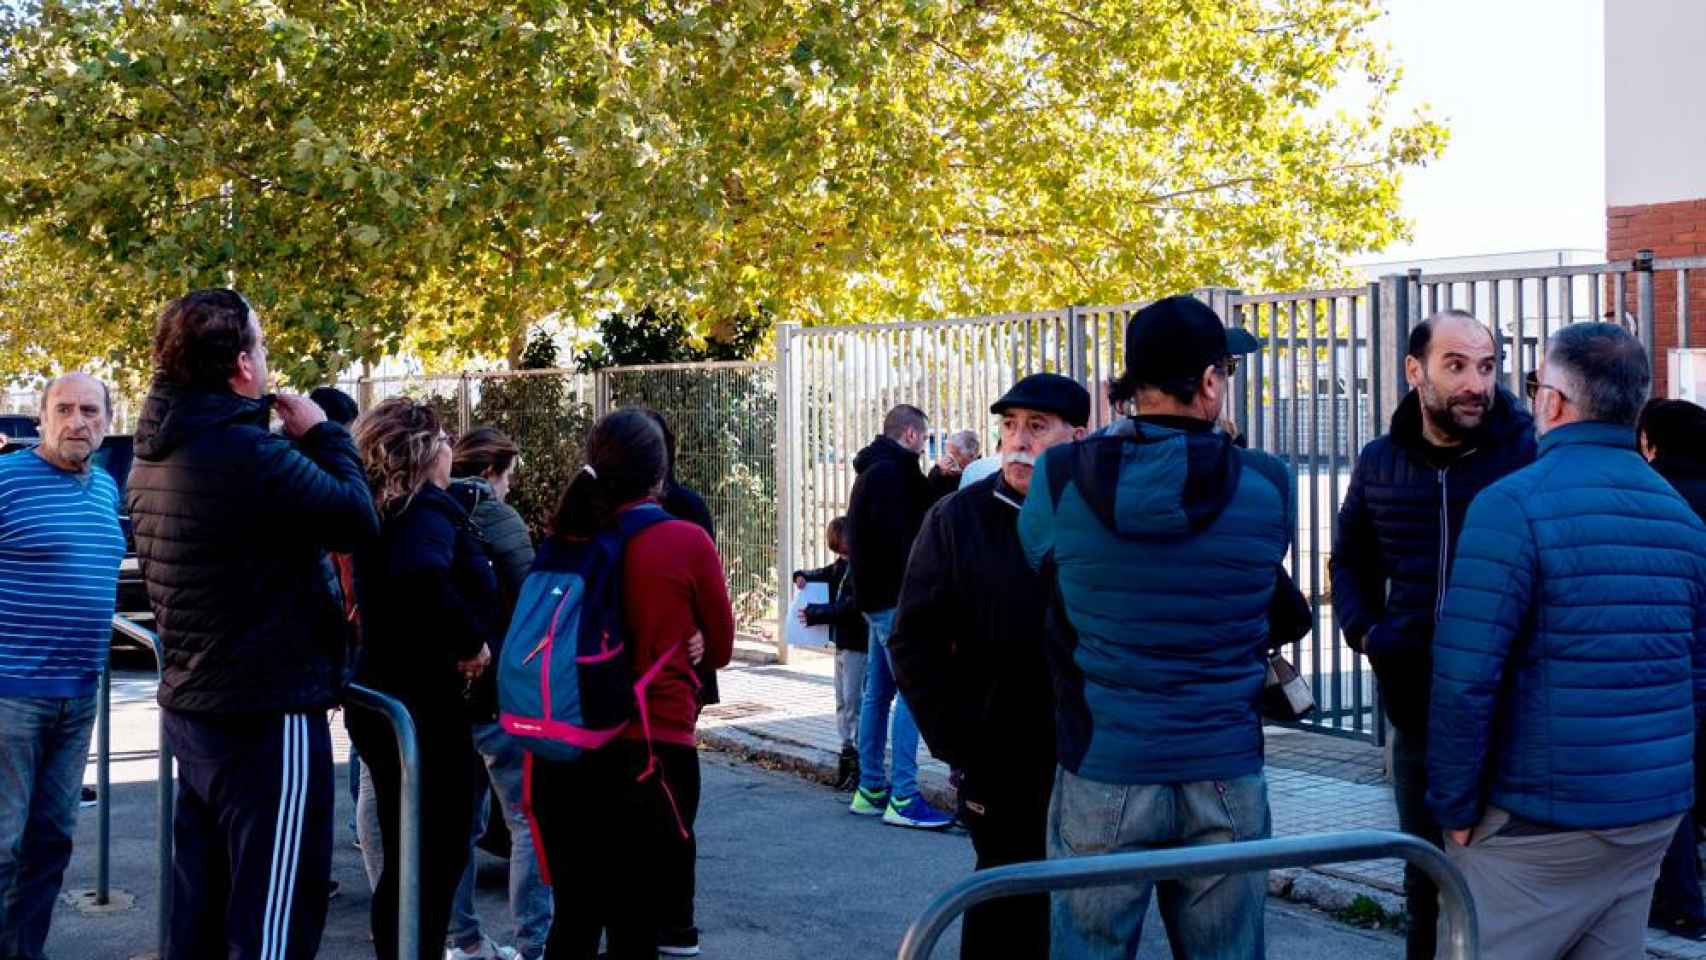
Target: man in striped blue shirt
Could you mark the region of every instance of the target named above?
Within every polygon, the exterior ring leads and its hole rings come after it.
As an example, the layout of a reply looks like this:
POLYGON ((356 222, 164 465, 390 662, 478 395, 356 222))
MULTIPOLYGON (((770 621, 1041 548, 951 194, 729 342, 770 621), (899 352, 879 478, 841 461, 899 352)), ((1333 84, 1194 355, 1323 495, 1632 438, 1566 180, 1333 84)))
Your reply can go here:
POLYGON ((110 423, 110 404, 106 386, 91 376, 73 373, 50 382, 42 399, 40 446, 0 458, 0 958, 42 958, 51 914, 70 857, 82 780, 96 708, 96 684, 107 657, 119 565, 126 548, 118 520, 118 491, 113 478, 90 463, 110 423))

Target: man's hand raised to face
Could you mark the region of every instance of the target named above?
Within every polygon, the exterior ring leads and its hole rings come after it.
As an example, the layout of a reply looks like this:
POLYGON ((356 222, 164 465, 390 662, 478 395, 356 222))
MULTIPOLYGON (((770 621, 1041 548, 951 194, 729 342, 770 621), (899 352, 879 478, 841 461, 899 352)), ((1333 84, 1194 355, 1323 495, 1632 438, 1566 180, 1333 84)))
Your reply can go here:
POLYGON ((320 406, 308 398, 291 394, 277 394, 274 399, 274 407, 278 414, 286 434, 293 439, 298 439, 314 427, 326 421, 326 415, 320 406))

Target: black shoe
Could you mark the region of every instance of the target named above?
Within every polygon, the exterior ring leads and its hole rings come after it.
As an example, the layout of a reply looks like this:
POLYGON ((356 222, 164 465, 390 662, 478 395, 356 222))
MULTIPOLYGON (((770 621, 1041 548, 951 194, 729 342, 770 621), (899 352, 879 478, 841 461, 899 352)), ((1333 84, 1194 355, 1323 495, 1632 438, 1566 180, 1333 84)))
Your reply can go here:
POLYGON ((1653 928, 1682 939, 1697 942, 1706 942, 1706 921, 1693 920, 1682 916, 1661 917, 1657 915, 1650 915, 1648 925, 1653 928))
POLYGON ((92 807, 97 804, 98 796, 96 790, 91 787, 85 786, 81 788, 79 804, 82 808, 92 807))
POLYGON ((858 752, 856 748, 844 747, 839 757, 837 777, 835 783, 835 789, 845 791, 851 791, 857 786, 860 780, 860 768, 858 752))

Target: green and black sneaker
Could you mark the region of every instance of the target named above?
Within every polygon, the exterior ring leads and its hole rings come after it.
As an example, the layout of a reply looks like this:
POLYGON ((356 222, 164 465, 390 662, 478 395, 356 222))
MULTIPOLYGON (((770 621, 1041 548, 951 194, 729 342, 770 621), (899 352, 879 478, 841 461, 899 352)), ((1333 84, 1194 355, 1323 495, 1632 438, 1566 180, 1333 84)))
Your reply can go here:
POLYGON ((860 786, 855 790, 849 809, 852 814, 863 816, 882 816, 888 803, 888 789, 873 791, 860 786))

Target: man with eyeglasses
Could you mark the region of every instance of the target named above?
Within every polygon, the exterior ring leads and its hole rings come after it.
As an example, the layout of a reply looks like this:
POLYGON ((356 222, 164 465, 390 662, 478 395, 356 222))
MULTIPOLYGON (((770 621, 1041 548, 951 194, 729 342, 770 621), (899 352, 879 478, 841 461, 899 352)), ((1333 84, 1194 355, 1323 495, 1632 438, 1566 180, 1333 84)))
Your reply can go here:
MULTIPOLYGON (((1486 487, 1535 459, 1532 420, 1510 392, 1498 387, 1499 353, 1492 331, 1467 312, 1446 309, 1413 328, 1404 365, 1410 389, 1393 415, 1389 432, 1366 445, 1358 457, 1340 512, 1329 567, 1334 616, 1349 645, 1367 656, 1378 679, 1385 715, 1392 725, 1392 781, 1400 828, 1437 846, 1442 837, 1426 806, 1427 711, 1434 627, 1455 545, 1471 501, 1486 487)), ((1405 955, 1411 960, 1430 960, 1434 955, 1439 893, 1423 871, 1406 866, 1405 888, 1410 918, 1405 955)))
POLYGON ((364 469, 348 431, 305 397, 268 394, 267 351, 257 316, 246 301, 232 289, 195 290, 165 306, 154 337, 155 378, 136 429, 136 457, 127 492, 140 562, 165 656, 159 699, 165 736, 178 761, 172 914, 167 939, 166 960, 309 958, 317 952, 327 910, 335 793, 327 712, 340 698, 344 669, 344 614, 322 564, 327 551, 351 552, 378 535, 378 524, 364 469), (282 420, 284 436, 268 432, 272 412, 282 420))
MULTIPOLYGON (((1270 605, 1295 522, 1295 484, 1284 464, 1264 453, 1239 448, 1215 426, 1225 406, 1234 358, 1259 348, 1249 332, 1227 328, 1209 307, 1192 297, 1176 295, 1137 311, 1126 329, 1127 378, 1133 388, 1137 413, 1101 436, 1050 448, 1040 458, 1019 518, 1019 541, 1060 610, 1051 625, 1048 650, 1055 679, 1057 768, 1046 838, 1049 858, 1259 839, 1271 833, 1258 701, 1266 669, 1270 605)), ((1266 873, 1258 872, 1056 892, 1050 921, 1054 957, 1135 956, 1150 898, 1155 892, 1175 953, 1181 956, 1243 960, 1263 956, 1266 873)))
POLYGON ((1684 499, 1637 453, 1634 426, 1651 383, 1644 346, 1616 324, 1578 323, 1552 336, 1536 381, 1534 417, 1540 440, 1537 461, 1483 490, 1467 513, 1435 637, 1429 730, 1428 803, 1446 835, 1445 854, 1463 872, 1477 907, 1483 954, 1502 958, 1627 957, 1642 955, 1647 914, 1661 859, 1693 797, 1693 740, 1706 706, 1706 527, 1684 499))

